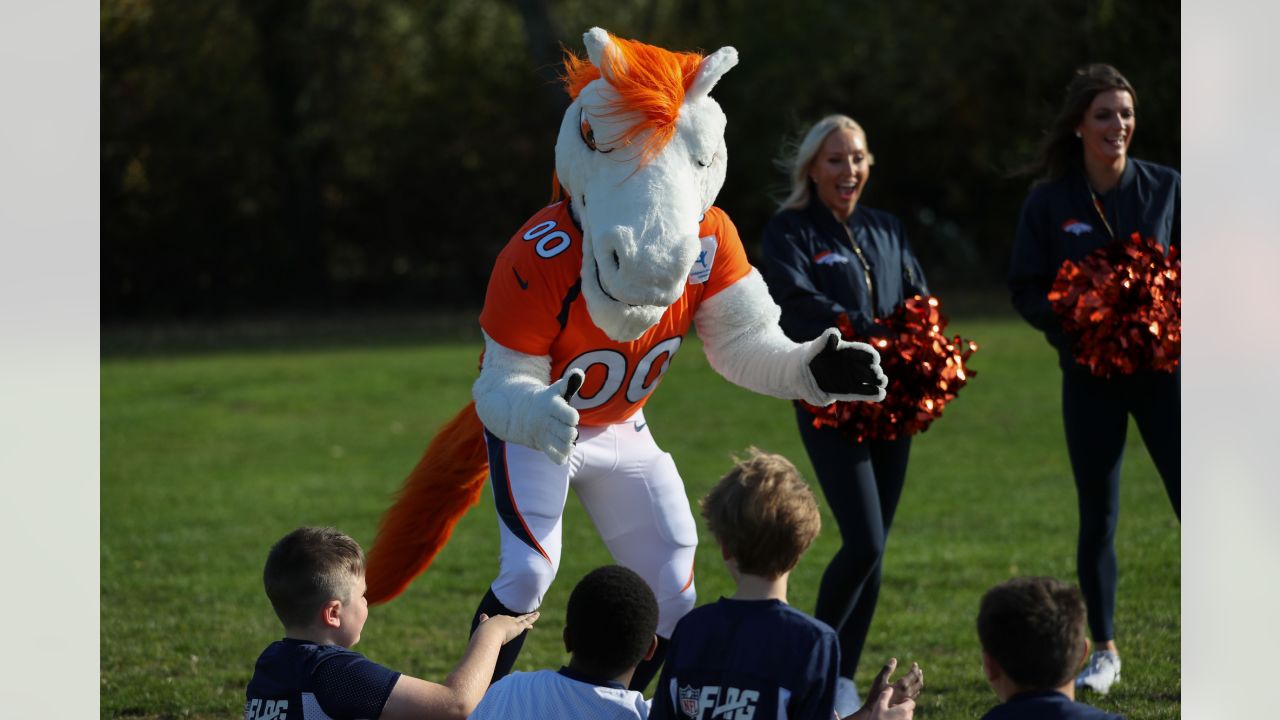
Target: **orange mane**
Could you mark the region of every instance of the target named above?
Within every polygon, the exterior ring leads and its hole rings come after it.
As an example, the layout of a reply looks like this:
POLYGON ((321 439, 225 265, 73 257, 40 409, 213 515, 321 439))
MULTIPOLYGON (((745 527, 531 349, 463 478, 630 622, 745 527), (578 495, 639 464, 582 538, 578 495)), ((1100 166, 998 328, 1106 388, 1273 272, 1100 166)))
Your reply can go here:
POLYGON ((569 52, 565 53, 563 84, 570 97, 576 99, 583 88, 592 81, 603 76, 617 94, 617 100, 609 103, 607 115, 634 114, 641 119, 627 130, 616 141, 627 145, 647 129, 652 131, 642 147, 641 164, 646 163, 662 150, 674 135, 676 120, 687 90, 697 76, 703 57, 701 53, 675 52, 610 35, 611 41, 604 70, 569 52))

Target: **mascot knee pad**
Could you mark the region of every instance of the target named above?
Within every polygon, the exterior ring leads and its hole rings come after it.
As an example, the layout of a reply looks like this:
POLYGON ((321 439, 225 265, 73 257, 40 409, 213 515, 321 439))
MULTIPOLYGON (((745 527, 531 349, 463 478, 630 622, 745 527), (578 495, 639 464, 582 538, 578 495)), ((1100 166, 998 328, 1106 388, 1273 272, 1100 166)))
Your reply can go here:
POLYGON ((493 593, 503 605, 515 612, 526 613, 539 608, 545 595, 554 580, 558 568, 552 565, 543 557, 535 555, 516 563, 508 563, 505 558, 499 575, 492 585, 493 593))
POLYGON ((671 596, 659 597, 659 622, 656 631, 659 636, 666 638, 670 638, 678 621, 694 608, 696 601, 696 589, 693 582, 691 567, 687 581, 684 587, 671 596))

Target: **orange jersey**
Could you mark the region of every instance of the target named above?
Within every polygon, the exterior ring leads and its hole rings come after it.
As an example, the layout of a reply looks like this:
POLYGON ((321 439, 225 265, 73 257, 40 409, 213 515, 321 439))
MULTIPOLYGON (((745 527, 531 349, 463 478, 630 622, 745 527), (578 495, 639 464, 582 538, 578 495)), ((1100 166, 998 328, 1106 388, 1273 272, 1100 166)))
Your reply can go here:
POLYGON ((559 379, 571 365, 586 370, 585 382, 571 404, 580 411, 580 425, 595 426, 623 422, 641 408, 659 383, 681 343, 701 302, 745 276, 751 269, 736 228, 724 212, 714 206, 705 213, 699 228, 701 249, 681 296, 667 309, 657 324, 633 342, 618 343, 593 324, 580 291, 582 260, 582 236, 569 213, 567 201, 548 206, 528 220, 496 258, 479 323, 491 339, 508 348, 530 355, 551 357, 551 379, 559 379))

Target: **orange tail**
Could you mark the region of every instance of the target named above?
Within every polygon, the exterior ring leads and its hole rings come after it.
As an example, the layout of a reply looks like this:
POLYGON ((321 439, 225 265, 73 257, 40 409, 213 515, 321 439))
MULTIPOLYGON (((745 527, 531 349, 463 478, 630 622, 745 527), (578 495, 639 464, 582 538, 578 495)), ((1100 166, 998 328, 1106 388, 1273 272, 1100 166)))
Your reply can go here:
POLYGON ((394 502, 382 517, 376 537, 369 554, 366 573, 368 602, 375 604, 389 601, 403 592, 414 578, 426 569, 449 538, 458 520, 479 501, 488 470, 487 452, 481 423, 471 402, 447 423, 430 443, 422 458, 406 479, 394 502))

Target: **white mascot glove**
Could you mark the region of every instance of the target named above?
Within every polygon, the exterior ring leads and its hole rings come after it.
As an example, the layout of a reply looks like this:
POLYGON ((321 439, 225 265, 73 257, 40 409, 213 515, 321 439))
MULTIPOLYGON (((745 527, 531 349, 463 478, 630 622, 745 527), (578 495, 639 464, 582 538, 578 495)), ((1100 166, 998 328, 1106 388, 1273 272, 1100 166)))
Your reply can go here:
POLYGON ((559 381, 538 392, 530 404, 529 424, 534 434, 529 446, 542 451, 557 465, 563 465, 567 462, 578 435, 577 426, 580 414, 569 403, 583 382, 584 374, 582 370, 576 369, 559 381))
POLYGON ((477 415, 490 432, 505 441, 522 445, 544 452, 554 463, 561 465, 566 464, 577 436, 578 411, 567 402, 578 391, 584 376, 583 371, 575 369, 559 381, 549 384, 550 358, 546 356, 531 356, 502 346, 486 336, 484 360, 480 375, 473 387, 477 415))

